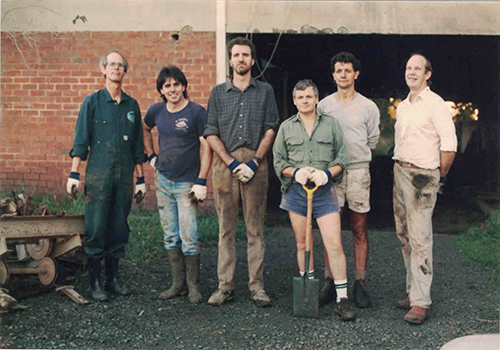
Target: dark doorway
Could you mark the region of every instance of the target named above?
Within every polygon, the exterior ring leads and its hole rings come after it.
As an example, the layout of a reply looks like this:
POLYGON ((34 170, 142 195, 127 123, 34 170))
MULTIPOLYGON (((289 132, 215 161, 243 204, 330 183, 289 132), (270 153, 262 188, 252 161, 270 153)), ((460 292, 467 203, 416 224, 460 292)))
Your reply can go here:
MULTIPOLYGON (((252 39, 257 49, 257 63, 252 76, 258 76, 266 69, 261 78, 273 86, 282 121, 296 113, 291 94, 294 85, 299 79, 310 78, 319 86, 321 99, 335 91, 332 79, 329 61, 332 56, 341 51, 350 51, 362 62, 361 76, 356 85, 357 91, 372 99, 406 98, 408 91, 404 79, 404 68, 407 60, 412 53, 423 53, 433 64, 432 89, 446 100, 465 103, 472 102, 479 110, 479 127, 466 151, 458 155, 449 177, 449 184, 452 188, 469 187, 498 191, 499 174, 500 106, 500 36, 396 35, 293 34, 253 34, 252 39)), ((390 157, 376 157, 372 165, 372 173, 376 174, 372 186, 375 197, 390 203, 392 183, 390 171, 392 167, 390 157)), ((270 210, 279 206, 279 196, 270 195, 270 210)), ((277 178, 272 181, 270 193, 280 193, 277 178)))

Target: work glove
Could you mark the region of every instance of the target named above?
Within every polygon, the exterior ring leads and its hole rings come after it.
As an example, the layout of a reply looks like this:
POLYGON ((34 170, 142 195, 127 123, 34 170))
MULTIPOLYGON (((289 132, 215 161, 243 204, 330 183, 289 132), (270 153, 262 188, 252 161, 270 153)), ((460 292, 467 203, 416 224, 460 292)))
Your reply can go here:
POLYGON ((310 181, 312 176, 311 171, 314 171, 315 169, 311 167, 306 167, 304 168, 296 168, 296 169, 293 174, 293 179, 294 177, 295 181, 305 186, 309 179, 310 181))
POLYGON ((153 152, 148 158, 148 161, 151 167, 156 170, 156 166, 155 166, 157 159, 157 154, 153 152))
POLYGON ((70 172, 70 174, 67 183, 67 193, 74 199, 76 199, 77 190, 80 184, 80 176, 79 172, 70 172))
POLYGON ((193 202, 203 202, 206 198, 207 190, 206 186, 207 180, 202 178, 198 178, 195 182, 191 189, 190 194, 189 192, 188 197, 189 199, 190 197, 193 202))
POLYGON ((249 182, 253 177, 257 169, 257 167, 256 163, 252 160, 248 161, 239 165, 234 169, 233 173, 240 182, 245 183, 249 182))
POLYGON ((137 180, 135 185, 134 196, 135 199, 137 204, 141 203, 145 196, 147 190, 146 189, 145 180, 144 176, 140 177, 137 177, 137 180))
POLYGON ((310 180, 315 183, 316 186, 320 187, 325 185, 328 183, 332 176, 330 171, 328 170, 323 171, 321 170, 315 169, 311 172, 311 176, 310 180))
POLYGON ((439 185, 438 194, 443 194, 445 185, 446 183, 447 177, 445 176, 441 176, 440 179, 439 185))

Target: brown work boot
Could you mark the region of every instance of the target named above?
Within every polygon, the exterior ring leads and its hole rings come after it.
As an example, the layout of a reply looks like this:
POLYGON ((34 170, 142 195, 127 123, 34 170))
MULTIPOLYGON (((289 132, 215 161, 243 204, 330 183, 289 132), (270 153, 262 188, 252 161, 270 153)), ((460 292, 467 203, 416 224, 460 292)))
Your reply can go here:
POLYGON ((356 315, 354 311, 351 310, 350 301, 346 298, 342 298, 334 310, 335 314, 336 314, 344 321, 353 321, 356 319, 356 315))
POLYGON ((413 324, 417 325, 421 324, 428 318, 428 314, 429 310, 428 309, 417 306, 412 306, 409 312, 405 315, 404 320, 411 324, 413 324))
POLYGON ((267 307, 271 305, 271 301, 264 289, 258 289, 260 290, 251 291, 251 298, 258 307, 267 307))
POLYGON ((234 300, 234 292, 233 290, 229 290, 217 289, 211 296, 208 301, 208 304, 214 306, 219 306, 234 300))
POLYGON ((177 296, 187 295, 186 284, 186 273, 184 255, 182 252, 181 248, 175 248, 177 249, 167 250, 168 259, 171 268, 172 280, 172 284, 170 288, 160 293, 159 298, 164 299, 170 299, 177 296))
POLYGON ((372 303, 370 298, 365 288, 366 288, 365 280, 361 279, 359 280, 355 280, 353 288, 354 303, 355 303, 357 307, 362 308, 368 308, 372 306, 372 303))
POLYGON ((406 299, 397 301, 396 303, 396 307, 400 309, 409 310, 410 310, 411 307, 409 295, 408 295, 406 299))
POLYGON ((336 300, 336 291, 334 282, 332 278, 328 277, 324 279, 324 284, 320 292, 318 297, 318 301, 319 307, 321 307, 336 300))

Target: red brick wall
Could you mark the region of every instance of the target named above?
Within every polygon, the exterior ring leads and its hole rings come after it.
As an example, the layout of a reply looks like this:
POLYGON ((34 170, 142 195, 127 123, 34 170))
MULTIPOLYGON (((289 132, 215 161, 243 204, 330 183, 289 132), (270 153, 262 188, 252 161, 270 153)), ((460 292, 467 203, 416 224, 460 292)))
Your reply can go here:
MULTIPOLYGON (((150 105, 161 100, 156 90, 156 77, 162 66, 176 65, 183 70, 188 80, 188 91, 190 99, 206 107, 211 89, 216 81, 215 33, 209 32, 180 34, 176 41, 170 32, 83 32, 61 33, 2 33, 1 35, 1 91, 2 113, 0 127, 0 190, 22 188, 28 191, 35 189, 40 192, 64 193, 66 180, 69 174, 71 162, 68 152, 72 145, 79 108, 85 97, 104 87, 104 80, 98 68, 98 59, 111 49, 119 50, 129 61, 129 70, 124 81, 124 90, 138 101, 144 116, 150 105)), ((153 190, 153 172, 145 163, 147 188, 153 190)), ((152 190, 147 195, 148 204, 154 204, 154 194, 152 190)))

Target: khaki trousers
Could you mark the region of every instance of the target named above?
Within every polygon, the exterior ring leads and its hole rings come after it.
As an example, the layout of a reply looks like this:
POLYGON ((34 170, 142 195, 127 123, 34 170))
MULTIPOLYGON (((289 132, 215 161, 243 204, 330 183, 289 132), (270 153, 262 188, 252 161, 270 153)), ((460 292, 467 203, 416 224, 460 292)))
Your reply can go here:
MULTIPOLYGON (((247 248, 249 281, 248 285, 251 292, 263 288, 263 268, 265 248, 263 233, 265 215, 267 202, 268 180, 268 165, 266 157, 261 162, 254 176, 247 184, 240 183, 232 174, 226 165, 218 156, 214 154, 213 169, 213 182, 215 203, 219 224, 218 269, 219 289, 234 290, 234 276, 236 261, 235 238, 238 217, 239 201, 241 196, 244 218, 246 226, 248 243, 247 248)), ((233 158, 242 163, 252 159, 256 151, 245 148, 240 148, 230 153, 233 158)))
POLYGON ((439 169, 429 170, 403 167, 395 162, 394 169, 393 203, 396 231, 397 235, 401 242, 402 248, 402 253, 406 269, 406 288, 410 298, 411 306, 418 306, 428 309, 431 304, 430 292, 433 275, 432 249, 433 243, 432 216, 436 201, 439 185, 440 173, 439 169))

